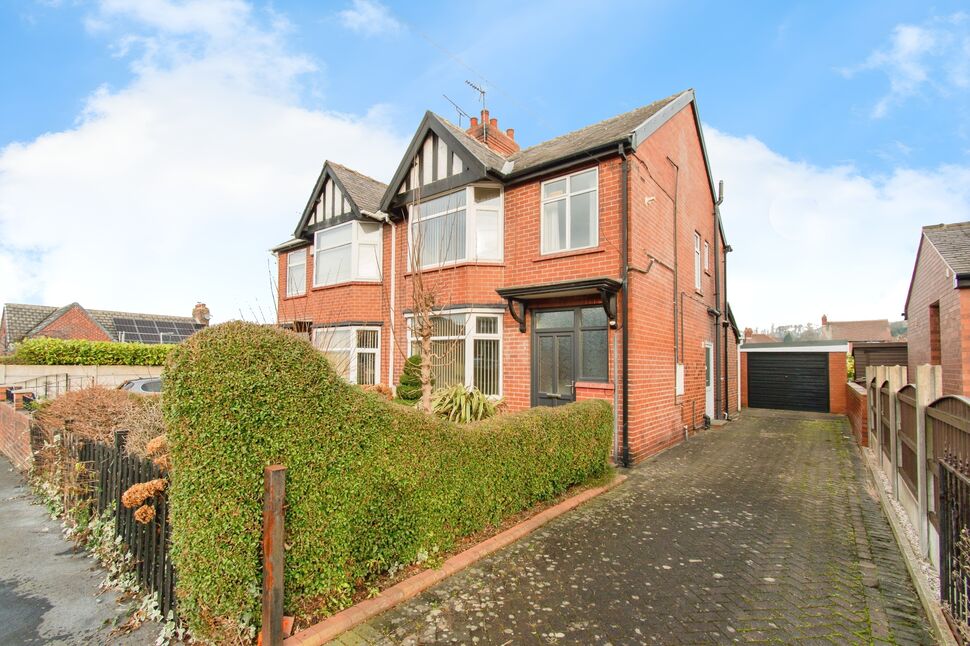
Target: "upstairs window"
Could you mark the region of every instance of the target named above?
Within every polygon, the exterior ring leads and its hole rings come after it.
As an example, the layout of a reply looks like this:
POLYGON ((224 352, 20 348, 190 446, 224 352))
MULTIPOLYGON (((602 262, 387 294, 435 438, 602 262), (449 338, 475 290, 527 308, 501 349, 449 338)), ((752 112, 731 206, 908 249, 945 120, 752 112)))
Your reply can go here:
POLYGON ((289 297, 301 295, 305 293, 306 285, 306 249, 299 249, 301 250, 292 251, 287 254, 286 287, 286 296, 289 297))
POLYGON ((376 222, 359 222, 355 221, 316 232, 314 244, 314 288, 351 281, 379 281, 381 277, 381 224, 376 222))
POLYGON ((542 183, 541 228, 541 253, 545 254, 598 246, 598 169, 591 169, 542 183))
POLYGON ((710 273, 710 247, 709 242, 705 240, 704 243, 704 257, 703 259, 704 269, 706 273, 710 273))
POLYGON ((362 327, 326 327, 314 329, 313 343, 327 358, 337 373, 350 382, 362 385, 373 385, 379 383, 380 332, 378 328, 362 327))
POLYGON ((503 256, 503 222, 502 189, 490 186, 470 186, 449 194, 431 199, 410 208, 410 238, 411 264, 422 268, 437 267, 464 261, 501 261, 503 256))
POLYGON ((700 292, 702 287, 701 266, 701 237, 699 233, 695 232, 694 235, 694 263, 695 277, 694 286, 696 291, 700 292))

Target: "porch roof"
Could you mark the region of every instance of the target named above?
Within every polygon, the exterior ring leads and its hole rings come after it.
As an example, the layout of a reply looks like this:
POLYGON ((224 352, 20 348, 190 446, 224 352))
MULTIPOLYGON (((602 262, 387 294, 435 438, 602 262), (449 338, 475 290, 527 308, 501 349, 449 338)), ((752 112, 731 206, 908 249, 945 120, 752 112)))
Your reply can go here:
POLYGON ((508 300, 524 301, 573 296, 601 294, 604 290, 608 293, 617 293, 623 285, 620 281, 609 277, 598 277, 596 278, 578 279, 521 286, 503 287, 497 288, 496 292, 502 297, 508 300))
POLYGON ((622 286, 622 281, 607 277, 596 277, 538 284, 497 288, 496 292, 507 301, 509 313, 518 324, 520 332, 525 332, 526 328, 525 312, 527 303, 546 299, 590 295, 599 295, 611 327, 615 327, 617 315, 616 306, 616 297, 622 286))

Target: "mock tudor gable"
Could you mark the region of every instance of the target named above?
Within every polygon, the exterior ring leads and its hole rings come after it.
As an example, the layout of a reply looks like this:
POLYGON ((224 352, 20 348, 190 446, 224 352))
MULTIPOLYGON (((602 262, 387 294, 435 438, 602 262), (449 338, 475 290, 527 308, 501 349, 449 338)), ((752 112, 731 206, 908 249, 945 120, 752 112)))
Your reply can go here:
POLYGON ((429 110, 423 118, 396 171, 381 204, 381 210, 389 213, 419 198, 425 198, 467 185, 490 177, 501 178, 502 169, 508 163, 502 156, 429 110))
POLYGON ((352 220, 381 220, 380 211, 380 201, 386 189, 386 185, 358 172, 328 160, 324 164, 319 177, 312 191, 299 222, 294 232, 294 238, 309 238, 315 230, 339 225, 352 220))

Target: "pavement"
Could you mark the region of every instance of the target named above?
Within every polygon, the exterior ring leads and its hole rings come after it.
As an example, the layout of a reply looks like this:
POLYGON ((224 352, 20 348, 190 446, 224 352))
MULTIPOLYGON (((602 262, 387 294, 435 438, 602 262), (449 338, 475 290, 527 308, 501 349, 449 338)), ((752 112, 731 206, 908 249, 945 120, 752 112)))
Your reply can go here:
POLYGON ((0 455, 0 644, 127 644, 154 644, 158 625, 146 625, 128 635, 114 635, 115 627, 125 621, 133 609, 130 602, 124 602, 113 592, 98 593, 106 574, 91 557, 75 550, 74 545, 63 537, 59 521, 52 520, 44 507, 38 504, 21 475, 0 455))
POLYGON ((748 410, 741 420, 704 432, 630 470, 627 482, 409 601, 339 637, 336 645, 461 643, 466 644, 692 644, 749 642, 824 644, 933 644, 927 623, 899 551, 852 441, 846 419, 840 416, 748 410))

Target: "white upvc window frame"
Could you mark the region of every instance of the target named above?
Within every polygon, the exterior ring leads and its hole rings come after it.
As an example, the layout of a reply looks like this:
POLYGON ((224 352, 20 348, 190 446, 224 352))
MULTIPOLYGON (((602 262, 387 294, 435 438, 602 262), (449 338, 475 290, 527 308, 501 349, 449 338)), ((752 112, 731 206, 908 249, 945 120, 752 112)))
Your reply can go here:
POLYGON ((312 281, 313 288, 326 287, 354 282, 367 282, 380 283, 382 274, 383 250, 383 231, 379 222, 365 222, 358 220, 353 220, 336 226, 323 228, 314 232, 313 247, 313 257, 314 263, 312 281), (350 261, 351 265, 349 277, 344 280, 318 282, 318 259, 321 252, 343 247, 349 245, 351 249, 350 261), (359 271, 361 245, 369 245, 375 243, 362 241, 365 235, 362 229, 365 224, 379 226, 376 245, 377 277, 366 277, 361 275, 359 271), (324 248, 320 248, 318 240, 321 235, 339 230, 344 227, 350 227, 351 233, 350 242, 324 248))
MULTIPOLYGON (((498 394, 486 395, 490 398, 497 400, 502 398, 504 394, 504 363, 503 352, 504 348, 503 329, 504 310, 475 308, 463 308, 458 309, 435 312, 433 316, 444 316, 465 315, 465 336, 433 336, 432 341, 463 341, 465 354, 464 377, 463 383, 467 389, 474 387, 474 343, 476 339, 498 341, 498 373, 497 378, 498 394), (478 317, 496 318, 496 333, 477 333, 478 317)), ((413 333, 413 314, 406 314, 409 351, 418 340, 413 333)))
POLYGON ((308 256, 307 251, 307 247, 287 252, 286 267, 286 286, 285 295, 287 298, 301 296, 306 294, 307 284, 306 276, 307 270, 307 262, 308 256), (303 286, 302 290, 296 291, 291 291, 292 280, 291 277, 294 267, 302 266, 303 280, 303 286), (302 262, 298 263, 293 263, 294 257, 302 253, 302 262))
POLYGON ((414 216, 415 204, 408 205, 408 270, 427 270, 452 266, 463 263, 500 263, 504 261, 504 189, 501 185, 477 182, 455 190, 428 198, 424 202, 444 198, 465 190, 465 204, 434 215, 424 220, 416 220, 414 216), (417 269, 414 265, 415 229, 421 221, 431 220, 449 215, 461 210, 465 210, 465 237, 463 255, 454 260, 432 263, 422 263, 417 269), (478 207, 475 201, 475 188, 499 189, 497 213, 498 233, 498 253, 493 257, 479 256, 477 247, 478 239, 478 211, 496 212, 495 207, 478 207))
POLYGON ((702 286, 702 275, 701 244, 701 235, 695 231, 694 234, 694 264, 695 276, 694 287, 697 292, 701 292, 702 286))
POLYGON ((540 255, 552 255, 587 249, 593 249, 599 246, 599 167, 593 167, 558 176, 541 182, 540 187, 540 209, 539 216, 540 244, 540 255), (596 198, 592 200, 591 229, 590 244, 577 247, 571 246, 571 197, 592 192, 596 192, 596 198), (561 249, 546 251, 545 228, 545 205, 554 202, 565 199, 566 209, 566 246, 561 249), (573 192, 571 184, 574 177, 592 171, 595 175, 595 180, 592 188, 573 192), (567 189, 565 194, 552 197, 545 197, 545 187, 549 184, 566 179, 567 189))
POLYGON ((358 354, 362 353, 375 355, 375 384, 381 384, 381 328, 376 326, 321 326, 313 328, 313 344, 319 351, 324 352, 320 345, 324 339, 319 338, 326 334, 332 334, 336 332, 349 332, 352 344, 348 346, 328 347, 329 351, 347 351, 349 355, 349 360, 347 380, 354 384, 358 384, 357 362, 358 354), (377 338, 377 348, 360 348, 357 344, 359 331, 367 331, 376 332, 377 338))
POLYGON ((710 251, 710 243, 706 240, 704 240, 703 247, 703 257, 704 271, 709 274, 711 269, 710 262, 711 264, 710 251))

